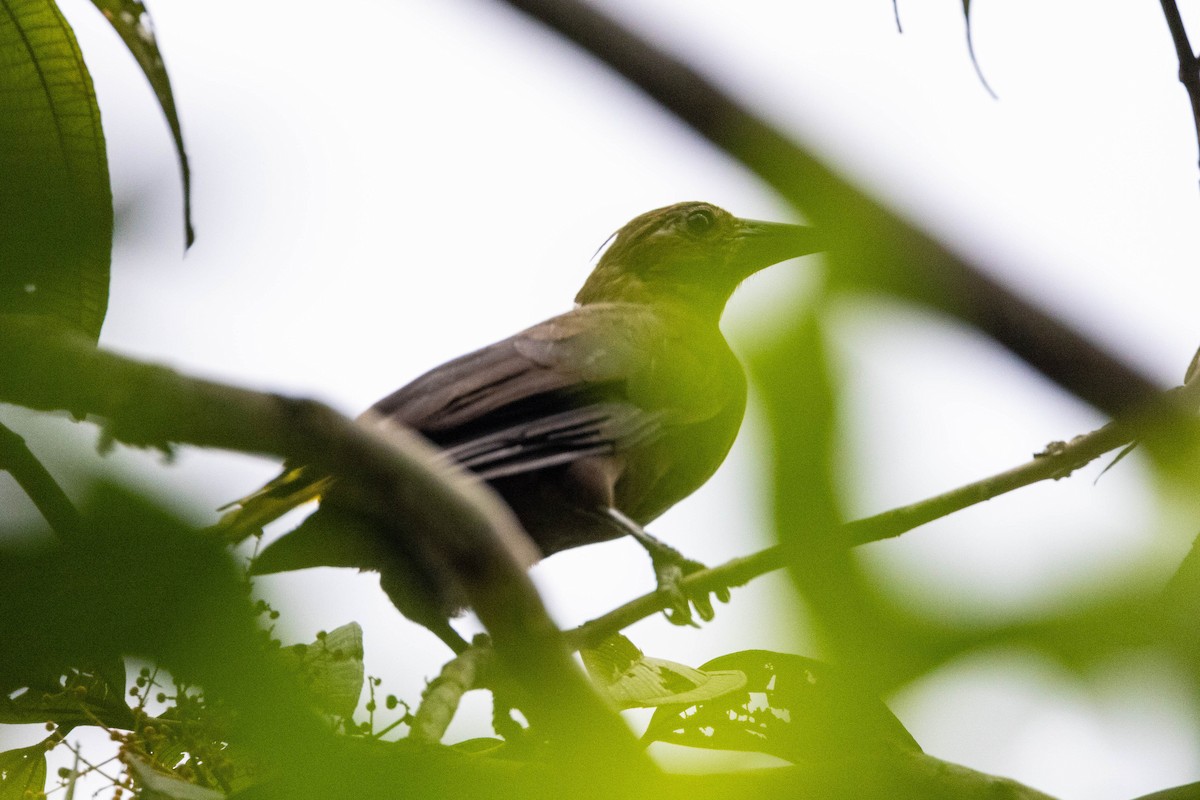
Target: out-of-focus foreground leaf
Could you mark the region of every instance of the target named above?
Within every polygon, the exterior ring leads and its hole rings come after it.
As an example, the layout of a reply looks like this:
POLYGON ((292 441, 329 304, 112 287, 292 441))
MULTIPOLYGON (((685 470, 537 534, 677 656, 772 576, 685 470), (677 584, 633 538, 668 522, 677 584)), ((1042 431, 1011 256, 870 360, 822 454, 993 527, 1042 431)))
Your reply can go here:
POLYGON ((921 751, 919 745, 885 705, 846 673, 830 665, 797 655, 753 649, 721 656, 702 665, 701 671, 739 671, 747 677, 745 689, 681 708, 675 705, 657 710, 643 737, 648 741, 661 741, 696 747, 768 753, 793 762, 816 761, 871 757, 883 750, 921 751))
POLYGON ((812 615, 818 635, 837 661, 850 665, 872 665, 884 672, 892 671, 899 652, 891 620, 860 569, 842 534, 833 464, 836 442, 836 393, 825 344, 820 309, 797 304, 790 327, 748 359, 749 372, 764 401, 771 443, 772 501, 777 537, 788 553, 790 572, 812 615))
POLYGON ((46 749, 42 744, 26 747, 0 753, 0 800, 26 800, 31 797, 40 796, 45 790, 47 771, 46 749))
POLYGON ((30 314, 55 320, 96 340, 107 310, 113 219, 112 201, 104 140, 93 85, 72 31, 52 0, 0 0, 0 313, 30 314))
POLYGON ((152 87, 172 133, 179 161, 183 190, 185 235, 185 245, 190 247, 194 240, 194 233, 191 214, 190 169, 169 77, 159 50, 150 15, 144 4, 135 0, 93 0, 94 4, 111 24, 135 58, 152 87))

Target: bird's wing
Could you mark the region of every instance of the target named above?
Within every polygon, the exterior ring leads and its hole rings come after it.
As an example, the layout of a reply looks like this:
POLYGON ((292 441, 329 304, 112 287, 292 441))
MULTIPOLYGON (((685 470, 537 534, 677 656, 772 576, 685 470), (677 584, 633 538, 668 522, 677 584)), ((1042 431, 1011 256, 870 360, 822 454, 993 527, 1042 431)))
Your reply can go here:
MULTIPOLYGON (((645 307, 628 304, 594 304, 579 308, 482 349, 453 360, 429 372, 376 403, 359 419, 368 424, 396 422, 417 430, 466 467, 489 479, 565 464, 581 458, 617 452, 657 437, 667 425, 707 418, 724 407, 728 390, 718 371, 693 348, 678 345, 678 328, 645 307)), ((322 496, 333 480, 307 467, 289 469, 255 493, 231 505, 239 505, 221 520, 240 539, 301 503, 322 496)))
MULTIPOLYGON (((646 373, 655 371, 668 329, 662 318, 635 305, 585 306, 436 368, 374 405, 363 417, 369 421, 395 421, 414 428, 447 451, 453 459, 488 479, 560 465, 587 456, 617 452, 654 438, 684 409, 657 402, 645 389, 646 373)), ((714 398, 706 397, 699 401, 708 406, 714 398)))

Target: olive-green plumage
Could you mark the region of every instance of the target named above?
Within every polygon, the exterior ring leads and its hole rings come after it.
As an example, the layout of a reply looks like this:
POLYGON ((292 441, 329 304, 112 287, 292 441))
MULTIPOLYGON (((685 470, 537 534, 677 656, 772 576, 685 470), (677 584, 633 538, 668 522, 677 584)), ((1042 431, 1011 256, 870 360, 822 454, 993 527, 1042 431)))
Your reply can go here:
MULTIPOLYGON (((423 434, 463 465, 487 480, 511 507, 543 555, 632 533, 702 485, 722 463, 740 428, 747 394, 744 373, 718 328, 728 298, 743 279, 766 266, 819 249, 814 232, 804 227, 741 220, 707 203, 689 202, 647 212, 621 228, 577 296, 575 309, 432 370, 374 405, 361 418, 371 424, 401 423, 423 434)), ((401 610, 448 638, 445 616, 459 601, 454 591, 426 585, 438 601, 418 607, 407 584, 421 579, 400 568, 362 511, 337 502, 339 491, 334 478, 294 467, 246 499, 223 521, 234 530, 256 529, 295 505, 323 495, 322 507, 298 529, 262 552, 255 571, 270 572, 319 565, 353 566, 381 571, 383 585, 401 610)))

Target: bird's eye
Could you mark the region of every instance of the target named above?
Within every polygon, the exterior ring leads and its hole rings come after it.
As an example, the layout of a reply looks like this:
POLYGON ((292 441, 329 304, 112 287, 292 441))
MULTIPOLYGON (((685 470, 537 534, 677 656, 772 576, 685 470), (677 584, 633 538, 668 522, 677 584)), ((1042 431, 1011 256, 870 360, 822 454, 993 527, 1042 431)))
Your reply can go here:
POLYGON ((715 224, 715 217, 709 210, 700 209, 692 212, 688 215, 685 222, 688 232, 697 236, 703 235, 709 232, 715 224))

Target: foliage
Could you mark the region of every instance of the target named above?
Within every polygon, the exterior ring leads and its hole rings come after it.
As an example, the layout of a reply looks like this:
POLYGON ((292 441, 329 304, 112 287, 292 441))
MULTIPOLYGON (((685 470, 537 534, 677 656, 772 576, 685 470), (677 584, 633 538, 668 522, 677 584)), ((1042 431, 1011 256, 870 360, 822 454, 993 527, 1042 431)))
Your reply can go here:
MULTIPOLYGON (((457 572, 491 634, 448 663, 420 699, 387 695, 377 723, 379 679, 365 677, 362 631, 354 622, 286 648, 274 637, 275 611, 252 598, 247 578, 212 531, 197 530, 160 505, 115 484, 100 483, 76 510, 16 433, 0 430, 0 463, 35 500, 49 524, 34 530, 0 529, 0 724, 44 723, 49 734, 37 744, 0 753, 0 800, 56 791, 45 758, 78 726, 105 730, 120 750, 112 776, 77 752, 80 766, 58 775, 61 789, 92 773, 108 776, 116 796, 132 790, 147 798, 294 797, 393 792, 398 785, 417 796, 728 796, 729 792, 847 797, 1039 797, 1035 790, 935 760, 878 698, 957 656, 997 645, 1031 647, 1078 671, 1116 654, 1156 651, 1197 688, 1199 568, 1193 552, 1164 594, 1155 587, 1097 592, 1072 609, 989 626, 956 624, 899 607, 886 588, 872 585, 852 549, 1035 481, 1059 476, 1141 435, 1171 480, 1186 481, 1198 462, 1193 383, 1169 399, 1069 327, 1030 308, 928 235, 891 213, 701 79, 583 6, 513 2, 604 56, 671 111, 741 160, 822 226, 839 267, 831 290, 882 292, 960 319, 1000 341, 1070 391, 1114 414, 1112 427, 1051 449, 1025 467, 877 519, 845 522, 835 473, 837 416, 844 400, 826 342, 827 294, 796 306, 785 329, 751 355, 750 371, 767 405, 777 548, 685 579, 689 590, 719 589, 785 567, 832 662, 760 650, 729 653, 696 668, 645 654, 618 631, 663 607, 663 598, 650 595, 568 634, 596 685, 583 682, 531 586, 499 560, 478 557, 505 529, 477 485, 459 486, 423 445, 371 436, 326 408, 195 379, 94 348, 106 314, 112 238, 112 200, 99 110, 86 65, 69 27, 52 0, 0 1, 0 401, 102 418, 107 439, 164 449, 183 443, 325 461, 395 510, 416 532, 394 544, 418 576, 457 572), (769 754, 789 763, 770 773, 733 773, 702 781, 657 772, 610 707, 656 709, 642 741, 769 754), (493 692, 497 735, 447 746, 440 743, 463 693, 479 688, 493 692), (638 58, 664 69, 635 70, 620 59, 638 58), (368 721, 354 720, 366 685, 368 721), (403 725, 410 736, 384 740, 403 725)), ((190 173, 171 85, 142 2, 95 0, 150 80, 174 138, 183 175, 187 240, 191 244, 190 173)), ((1163 3, 1178 44, 1182 29, 1172 3, 1163 3)))

